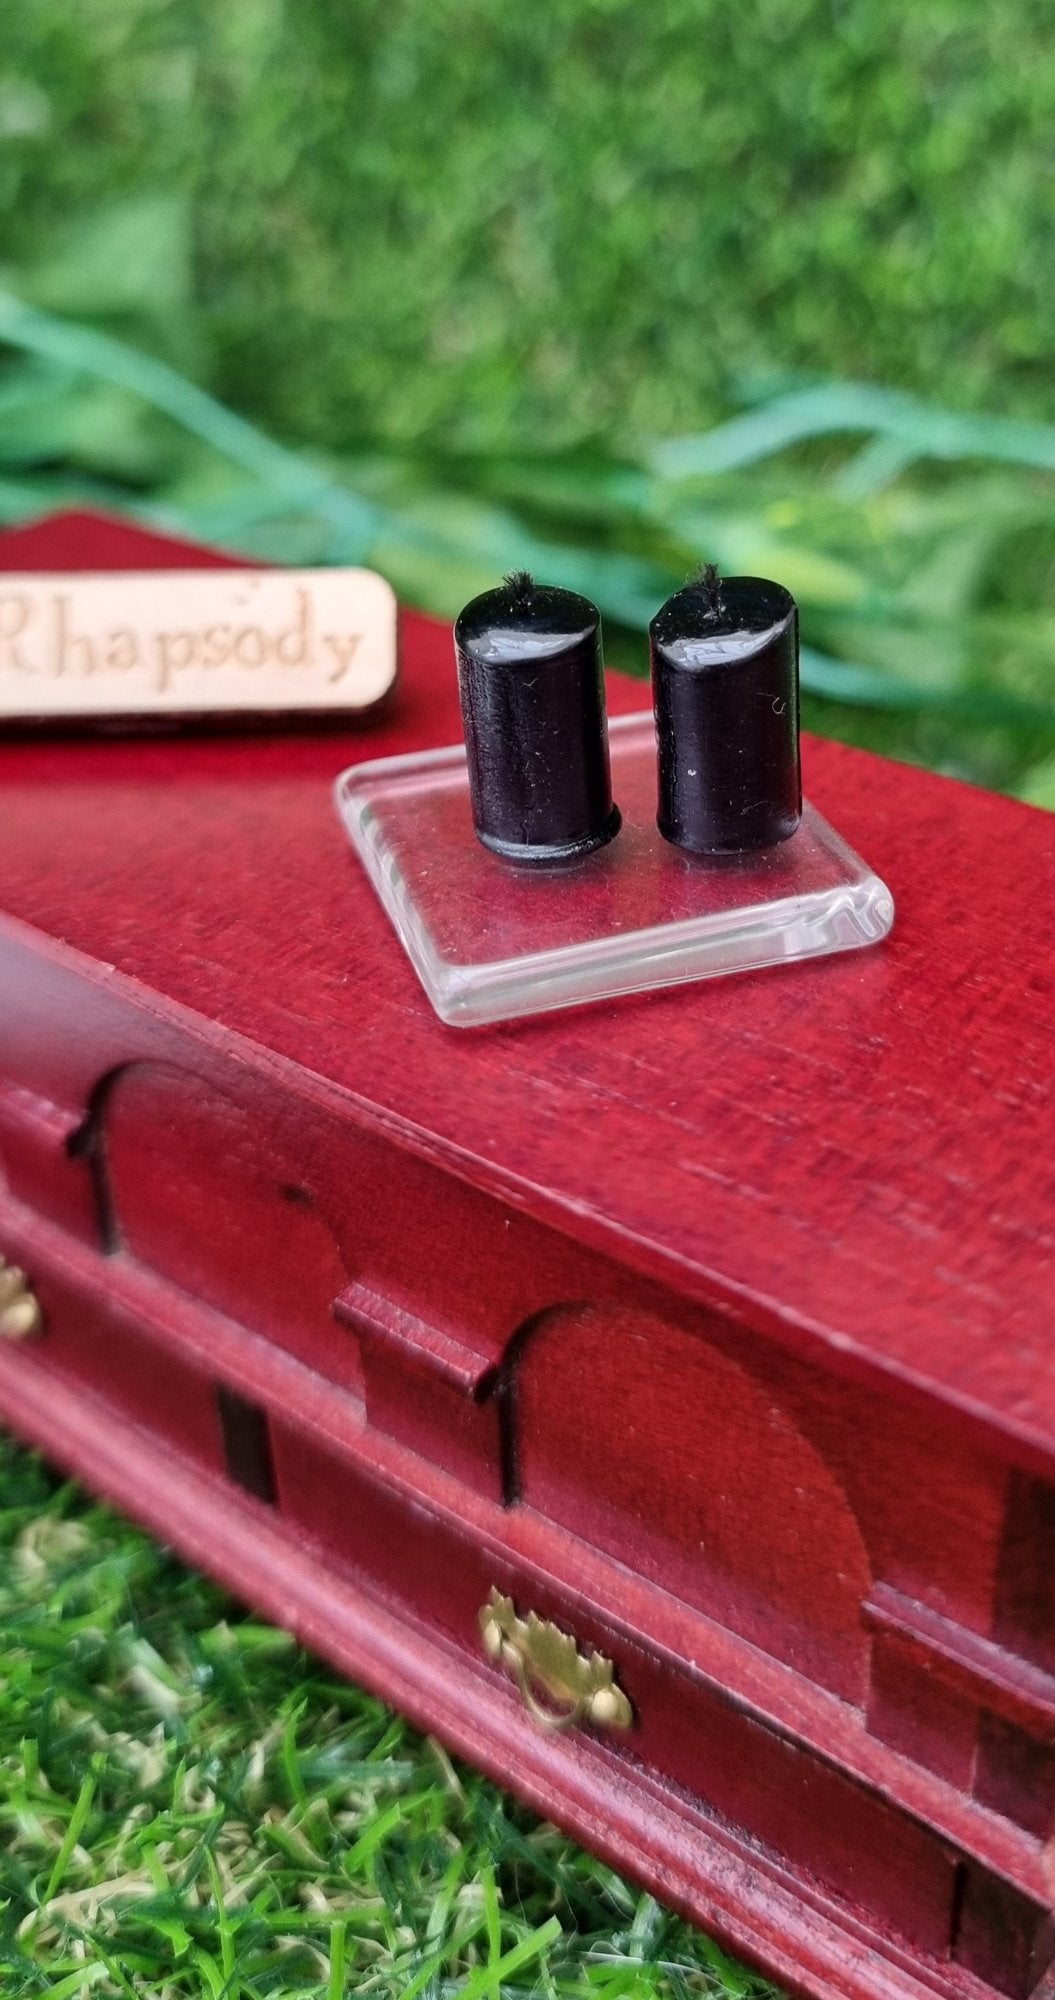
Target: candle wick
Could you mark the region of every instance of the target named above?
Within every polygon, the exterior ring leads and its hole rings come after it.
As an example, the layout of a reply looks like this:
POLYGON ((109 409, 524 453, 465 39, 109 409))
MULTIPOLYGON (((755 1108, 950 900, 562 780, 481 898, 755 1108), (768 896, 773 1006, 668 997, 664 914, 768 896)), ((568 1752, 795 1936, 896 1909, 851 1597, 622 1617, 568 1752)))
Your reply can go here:
POLYGON ((725 616, 726 608, 722 592, 722 581, 718 565, 708 561, 699 572, 693 582, 704 598, 704 617, 709 622, 715 622, 725 616))
POLYGON ((511 610, 524 611, 530 606, 535 590, 535 582, 531 573, 525 570, 516 570, 507 574, 504 579, 504 585, 508 595, 511 610))

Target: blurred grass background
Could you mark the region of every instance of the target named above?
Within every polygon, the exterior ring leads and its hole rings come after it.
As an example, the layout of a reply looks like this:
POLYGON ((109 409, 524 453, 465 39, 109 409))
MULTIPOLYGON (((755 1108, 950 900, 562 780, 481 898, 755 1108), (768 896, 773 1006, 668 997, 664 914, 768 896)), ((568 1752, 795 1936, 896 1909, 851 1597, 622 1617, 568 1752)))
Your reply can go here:
MULTIPOLYGON (((1051 278, 1055 212, 1055 56, 1045 0, 756 0, 749 11, 720 0, 260 0, 10 0, 0 47, 0 521, 86 500, 273 560, 375 562, 410 601, 446 614, 513 565, 586 589, 603 606, 611 660, 640 669, 648 615, 700 560, 779 577, 801 599, 806 720, 814 727, 1055 806, 1055 428, 1051 278)), ((643 2000, 749 1988, 721 1954, 299 1655, 13 1449, 0 1466, 0 1959, 6 1995, 270 1996, 579 1994, 643 2000)))
POLYGON ((593 593, 606 615, 610 658, 640 668, 647 614, 702 559, 779 576, 802 601, 807 719, 814 727, 1055 804, 1055 457, 1050 280, 1055 214, 1055 65, 1044 1, 760 0, 748 12, 715 0, 548 0, 524 10, 496 0, 94 0, 9 7, 0 57, 0 352, 0 515, 14 521, 64 499, 93 499, 253 554, 318 561, 368 558, 411 600, 444 613, 522 561, 593 593))

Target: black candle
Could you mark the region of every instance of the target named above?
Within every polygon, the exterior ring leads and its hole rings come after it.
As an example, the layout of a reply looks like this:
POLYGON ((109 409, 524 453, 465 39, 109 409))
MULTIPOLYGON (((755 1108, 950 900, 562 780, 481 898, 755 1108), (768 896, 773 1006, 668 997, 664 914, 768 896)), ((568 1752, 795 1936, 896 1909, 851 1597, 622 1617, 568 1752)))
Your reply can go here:
POLYGON ((607 842, 619 830, 620 816, 612 801, 599 614, 594 604, 573 592, 538 585, 525 573, 516 573, 497 589, 471 600, 457 620, 455 638, 473 817, 477 835, 487 848, 513 861, 546 863, 578 857, 607 842))
POLYGON ((801 815, 798 727, 798 624, 795 600, 780 584, 751 577, 722 579, 711 565, 700 578, 671 597, 650 624, 650 643, 659 766, 659 830, 669 842, 696 853, 732 853, 772 845, 793 835, 801 815))

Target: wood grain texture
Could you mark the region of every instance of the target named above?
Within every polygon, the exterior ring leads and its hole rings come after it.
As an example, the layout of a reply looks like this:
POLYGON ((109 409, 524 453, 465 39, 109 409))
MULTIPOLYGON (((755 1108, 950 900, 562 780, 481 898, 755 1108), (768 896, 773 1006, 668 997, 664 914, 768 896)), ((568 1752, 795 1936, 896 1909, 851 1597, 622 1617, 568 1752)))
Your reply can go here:
MULTIPOLYGON (((1055 1376, 1049 1364, 1055 1201, 1051 1017, 1055 988, 1055 817, 830 743, 806 743, 806 791, 893 888, 899 919, 888 943, 865 953, 455 1038, 434 1019, 338 829, 327 785, 354 758, 457 738, 457 698, 449 632, 408 615, 401 705, 370 736, 0 748, 5 827, 0 886, 3 910, 55 938, 57 959, 78 951, 310 1071, 328 1093, 353 1092, 528 1208, 650 1270, 677 1273, 679 1283, 830 1362, 928 1388, 1047 1453, 1055 1439, 1055 1376)), ((131 561, 129 530, 70 519, 67 527, 19 531, 0 542, 0 562, 20 566, 131 561)), ((613 681, 612 709, 641 706, 638 687, 613 681)))
MULTIPOLYGON (((776 1973, 815 1994, 1026 1995, 1050 1957, 1055 1605, 1055 1384, 1048 1360, 1054 1171, 1050 1146, 1054 822, 1027 809, 830 745, 806 746, 814 801, 890 881, 900 908, 895 936, 880 950, 458 1037, 435 1021, 338 829, 329 781, 351 758, 454 738, 458 707, 449 633, 408 617, 400 707, 365 736, 4 746, 0 760, 7 835, 0 868, 0 1250, 31 1272, 46 1333, 0 1355, 0 1403, 10 1420, 312 1641, 776 1973), (543 1751, 479 1649, 477 1613, 493 1587, 612 1658, 636 1716, 625 1742, 584 1731, 543 1751)), ((83 516, 0 541, 13 566, 186 561, 189 551, 83 516)), ((640 690, 612 677, 612 707, 639 707, 640 690)))
POLYGON ((231 570, 200 569, 49 574, 8 572, 0 584, 0 730, 25 732, 56 725, 82 730, 186 727, 204 721, 214 728, 234 716, 246 727, 288 726, 311 716, 317 725, 336 718, 346 723, 381 702, 393 686, 397 665, 397 605, 390 585, 374 572, 351 568, 271 572, 256 567, 231 570))

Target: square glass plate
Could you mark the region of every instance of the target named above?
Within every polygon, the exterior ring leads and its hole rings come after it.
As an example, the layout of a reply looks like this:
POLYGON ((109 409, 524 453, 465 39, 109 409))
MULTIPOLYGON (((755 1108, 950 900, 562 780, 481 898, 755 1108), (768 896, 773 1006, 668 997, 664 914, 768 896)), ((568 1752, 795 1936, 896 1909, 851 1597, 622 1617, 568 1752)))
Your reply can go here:
POLYGON ((449 1025, 478 1025, 678 983, 868 946, 888 934, 895 914, 891 892, 807 802, 797 834, 776 847, 741 856, 700 858, 665 843, 656 829, 656 749, 651 711, 610 721, 613 794, 623 814, 622 832, 606 846, 572 864, 543 868, 511 864, 491 854, 476 840, 471 819, 465 752, 462 746, 358 764, 338 778, 335 798, 342 821, 438 1015, 449 1025))

